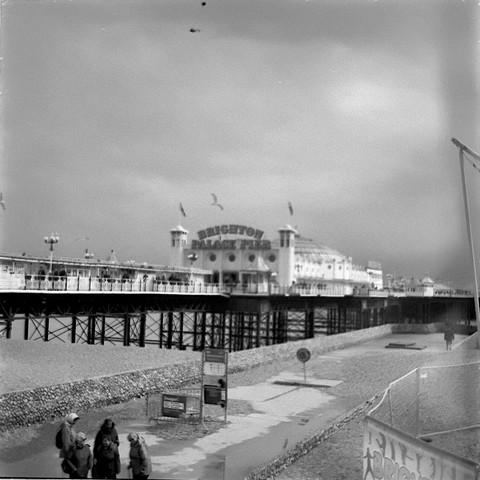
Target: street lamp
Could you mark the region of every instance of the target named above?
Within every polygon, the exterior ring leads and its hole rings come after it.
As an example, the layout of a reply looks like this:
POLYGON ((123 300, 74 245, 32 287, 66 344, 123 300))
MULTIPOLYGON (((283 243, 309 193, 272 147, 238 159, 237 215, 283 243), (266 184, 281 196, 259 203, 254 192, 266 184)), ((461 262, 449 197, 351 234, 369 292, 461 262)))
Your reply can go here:
POLYGON ((52 274, 53 264, 53 245, 59 242, 59 237, 57 233, 55 234, 52 233, 50 237, 46 236, 44 239, 45 243, 49 244, 50 256, 50 272, 48 273, 52 274))
POLYGON ((198 259, 198 255, 196 253, 192 252, 187 257, 190 261, 191 263, 190 276, 189 280, 191 284, 192 283, 193 275, 193 263, 198 259))

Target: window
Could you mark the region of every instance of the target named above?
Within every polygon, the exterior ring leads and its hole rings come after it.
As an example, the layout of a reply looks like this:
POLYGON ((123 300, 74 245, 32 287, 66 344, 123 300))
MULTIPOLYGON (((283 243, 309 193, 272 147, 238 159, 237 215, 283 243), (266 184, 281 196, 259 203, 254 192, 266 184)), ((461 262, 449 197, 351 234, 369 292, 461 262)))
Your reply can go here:
POLYGON ((269 261, 273 263, 274 261, 275 263, 276 258, 277 257, 273 254, 270 254, 268 258, 269 261))
POLYGON ((236 260, 236 256, 234 254, 230 254, 228 257, 228 258, 230 262, 234 262, 236 260))
POLYGON ((256 258, 255 255, 252 254, 248 256, 248 260, 251 262, 253 262, 255 259, 256 258))
POLYGON ((212 253, 212 254, 209 255, 209 260, 212 262, 216 261, 216 255, 212 253))

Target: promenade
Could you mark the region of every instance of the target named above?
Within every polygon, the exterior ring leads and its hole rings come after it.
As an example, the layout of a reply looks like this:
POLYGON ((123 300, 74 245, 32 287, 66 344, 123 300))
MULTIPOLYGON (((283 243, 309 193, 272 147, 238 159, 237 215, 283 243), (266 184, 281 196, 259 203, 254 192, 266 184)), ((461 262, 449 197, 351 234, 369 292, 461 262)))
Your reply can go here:
MULTIPOLYGON (((456 335, 454 352, 446 352, 442 334, 393 334, 341 349, 313 355, 303 371, 303 365, 295 358, 273 363, 229 375, 229 408, 227 424, 201 427, 184 426, 180 428, 149 423, 145 415, 145 404, 143 399, 84 413, 79 426, 91 442, 103 417, 111 416, 116 420, 121 440, 121 455, 125 466, 128 455, 126 436, 132 429, 145 436, 152 456, 153 470, 151 478, 202 479, 206 480, 255 478, 308 479, 347 479, 362 478, 362 418, 371 405, 367 402, 384 390, 390 382, 421 365, 437 365, 463 363, 478 360, 478 351, 458 349, 463 336, 456 335), (391 342, 414 343, 425 348, 420 350, 386 349, 386 345, 391 342), (308 439, 317 438, 321 432, 334 432, 310 450, 308 439), (352 415, 358 406, 363 406, 359 413, 352 415)), ((0 450, 0 475, 18 477, 37 475, 42 478, 59 476, 57 453, 51 441, 55 427, 54 423, 23 429, 22 434, 13 433, 3 440, 0 450)), ((118 478, 129 478, 125 467, 118 478)), ((114 346, 110 351, 118 353, 123 349, 114 346)), ((56 347, 42 345, 43 350, 56 347)), ((90 347, 89 352, 101 351, 90 347)))

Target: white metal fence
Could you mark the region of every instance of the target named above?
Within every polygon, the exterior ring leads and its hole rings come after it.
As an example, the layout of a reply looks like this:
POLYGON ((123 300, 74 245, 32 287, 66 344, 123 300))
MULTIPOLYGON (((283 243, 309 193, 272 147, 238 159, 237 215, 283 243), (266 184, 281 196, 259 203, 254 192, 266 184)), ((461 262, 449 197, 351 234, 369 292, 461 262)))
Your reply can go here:
POLYGON ((378 406, 368 414, 386 424, 415 437, 436 435, 456 431, 475 428, 480 426, 480 362, 447 366, 435 366, 418 368, 390 384, 378 406))

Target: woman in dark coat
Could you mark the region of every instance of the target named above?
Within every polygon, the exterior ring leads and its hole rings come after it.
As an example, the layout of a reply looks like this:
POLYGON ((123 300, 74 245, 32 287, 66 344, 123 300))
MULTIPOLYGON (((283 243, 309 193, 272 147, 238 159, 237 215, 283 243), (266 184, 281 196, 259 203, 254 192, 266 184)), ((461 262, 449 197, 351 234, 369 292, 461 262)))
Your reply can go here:
POLYGON ((117 445, 106 436, 104 436, 100 445, 95 452, 95 457, 94 466, 92 470, 92 477, 100 479, 116 479, 116 475, 120 473, 121 469, 120 457, 117 445))
POLYGON ((117 448, 119 445, 119 439, 117 431, 115 427, 115 424, 111 418, 105 419, 98 432, 95 438, 94 445, 94 451, 95 453, 100 445, 101 445, 103 437, 105 436, 111 441, 116 444, 117 448))

